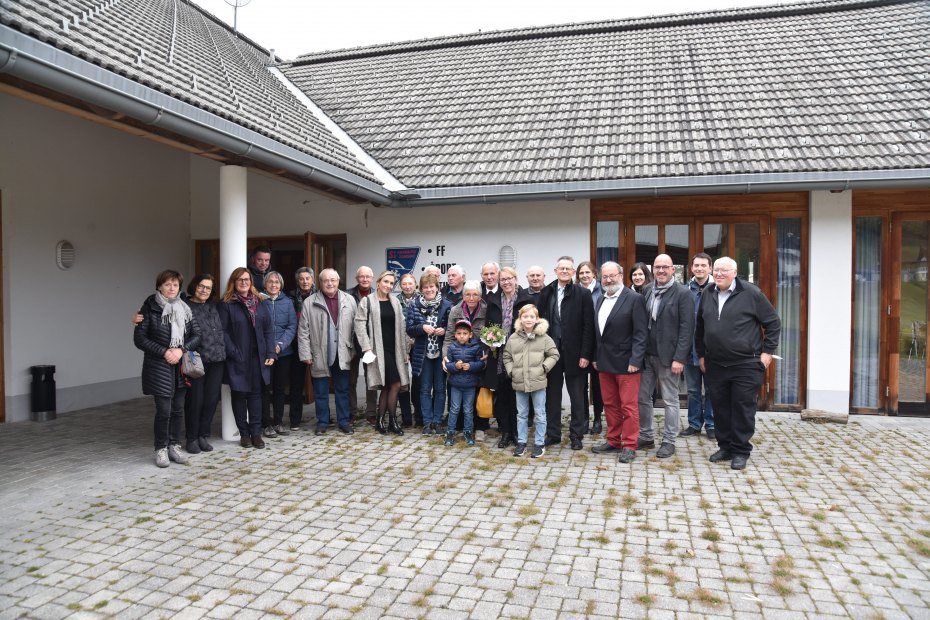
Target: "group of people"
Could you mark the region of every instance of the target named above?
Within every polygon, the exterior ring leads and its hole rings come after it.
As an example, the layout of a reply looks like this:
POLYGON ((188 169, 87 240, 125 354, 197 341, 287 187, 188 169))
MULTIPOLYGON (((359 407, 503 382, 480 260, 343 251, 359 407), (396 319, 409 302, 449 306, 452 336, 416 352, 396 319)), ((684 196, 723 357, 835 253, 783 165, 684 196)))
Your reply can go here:
POLYGON ((757 287, 736 277, 736 263, 726 256, 714 262, 702 252, 691 260, 692 277, 687 285, 677 283, 671 257, 662 254, 649 266, 636 262, 625 287, 622 267, 615 262, 575 264, 569 255, 556 260, 555 279, 546 285, 544 269, 535 265, 526 272, 527 288, 520 287, 516 270, 489 261, 481 267, 481 280, 468 280, 460 265, 449 267, 445 286, 435 265, 427 267, 419 279, 385 270, 376 277, 371 267, 358 267, 355 287, 340 290, 340 274, 330 267, 319 272, 317 289, 313 271, 303 266, 295 275, 296 289, 284 295, 284 277, 270 268, 270 251, 262 246, 251 253, 249 266, 234 269, 219 300, 212 275, 199 274, 180 295, 183 277, 173 270, 158 274, 155 290, 135 318, 135 345, 144 351, 143 392, 154 396, 156 465, 188 462, 180 447, 182 420, 186 420, 186 453, 212 450, 208 440, 222 382, 228 384, 242 447, 264 448, 263 438, 290 433, 283 421, 285 402, 290 402, 290 431, 301 427, 303 387, 308 367, 313 384, 317 435, 325 434, 334 422, 340 433, 354 434, 355 413, 362 411, 379 434, 399 434, 417 424, 425 435, 442 435, 451 446, 460 430, 469 446, 482 439, 490 421, 476 412, 476 396, 489 394, 500 435, 497 447, 536 458, 562 440, 562 393, 568 392, 570 411, 568 433, 571 450, 582 450, 584 435, 603 433, 602 412, 607 425, 606 442, 591 448, 596 453, 618 452, 620 463, 631 463, 637 452, 658 446, 657 459, 674 455, 676 438, 705 433, 719 445, 711 461, 729 461, 734 469, 745 468, 752 446, 756 395, 776 347, 780 325, 773 307, 757 287), (688 427, 679 433, 678 383, 684 373, 688 387, 688 427), (193 350, 200 354, 205 371, 197 379, 183 375, 180 361, 193 350), (653 407, 657 390, 665 409, 664 427, 657 443, 653 407), (365 409, 356 404, 356 384, 365 381, 365 409), (330 413, 330 390, 335 394, 335 421, 330 413))

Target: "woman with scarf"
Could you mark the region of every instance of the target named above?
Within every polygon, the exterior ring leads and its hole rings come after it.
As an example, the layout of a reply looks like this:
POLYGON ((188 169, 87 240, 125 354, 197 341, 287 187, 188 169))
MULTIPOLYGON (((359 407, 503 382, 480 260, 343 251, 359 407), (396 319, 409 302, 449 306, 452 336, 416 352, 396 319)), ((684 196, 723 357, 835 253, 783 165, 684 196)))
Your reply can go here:
POLYGON ((420 400, 420 411, 422 415, 424 436, 440 434, 439 426, 445 407, 446 390, 441 351, 451 305, 439 292, 439 280, 434 274, 424 274, 420 280, 420 293, 407 310, 406 329, 408 336, 414 339, 411 355, 411 364, 414 381, 419 380, 420 390, 411 392, 420 400))
POLYGON ((271 381, 270 369, 277 357, 274 340, 274 332, 271 315, 253 284, 252 275, 246 267, 239 267, 232 272, 218 310, 223 328, 227 357, 224 382, 230 386, 232 409, 240 435, 240 446, 245 447, 265 448, 265 444, 261 435, 262 411, 262 391, 271 381))
POLYGON ((134 328, 134 345, 144 352, 142 375, 143 394, 154 396, 155 406, 154 432, 155 438, 155 462, 158 467, 168 467, 170 461, 188 465, 188 459, 180 452, 180 439, 183 422, 185 397, 187 390, 185 379, 180 370, 182 356, 200 345, 200 331, 189 306, 180 299, 179 294, 183 278, 179 272, 167 269, 156 276, 156 292, 145 300, 140 311, 142 319, 134 328))
MULTIPOLYGON (((289 409, 290 431, 298 431, 302 420, 302 415, 307 368, 305 364, 301 363, 296 358, 292 364, 289 379, 289 409)), ((315 275, 312 268, 304 266, 296 269, 295 276, 297 287, 287 295, 293 302, 297 321, 299 322, 302 313, 304 301, 317 291, 315 284, 315 275)))
POLYGON ((188 287, 186 300, 190 307, 201 334, 201 342, 197 349, 200 354, 205 371, 204 376, 195 379, 190 377, 185 404, 185 417, 187 441, 186 449, 189 454, 212 451, 214 447, 208 442, 215 412, 221 396, 221 388, 226 357, 223 330, 216 306, 217 292, 213 276, 209 274, 197 274, 188 287))
POLYGON ((400 435, 404 434, 396 418, 397 399, 401 386, 410 384, 407 360, 409 356, 406 344, 406 334, 402 308, 399 301, 391 294, 396 278, 392 271, 384 271, 378 277, 375 290, 359 302, 355 319, 355 334, 359 344, 361 359, 365 366, 368 389, 381 389, 376 412, 376 429, 382 434, 389 432, 400 435), (368 362, 369 353, 375 358, 368 362), (385 427, 386 416, 389 423, 385 427))
POLYGON ((653 276, 648 266, 642 262, 636 262, 630 269, 630 279, 631 283, 630 288, 634 291, 642 295, 646 286, 653 281, 653 276))
POLYGON ((263 278, 265 297, 262 303, 268 310, 273 322, 275 352, 277 356, 275 363, 270 370, 271 380, 263 392, 263 419, 262 424, 264 437, 273 438, 279 435, 289 435, 289 431, 283 426, 284 407, 294 350, 294 341, 297 329, 297 318, 293 311, 293 301, 283 294, 283 277, 278 271, 269 271, 263 278))
MULTIPOLYGON (((422 425, 422 416, 418 400, 420 388, 418 377, 412 374, 409 389, 402 388, 398 398, 401 412, 401 422, 403 428, 408 428, 414 425, 422 425)), ((405 324, 411 307, 418 296, 416 277, 408 273, 400 277, 400 291, 395 295, 402 307, 405 324)), ((407 339, 408 352, 412 345, 412 340, 407 339)))

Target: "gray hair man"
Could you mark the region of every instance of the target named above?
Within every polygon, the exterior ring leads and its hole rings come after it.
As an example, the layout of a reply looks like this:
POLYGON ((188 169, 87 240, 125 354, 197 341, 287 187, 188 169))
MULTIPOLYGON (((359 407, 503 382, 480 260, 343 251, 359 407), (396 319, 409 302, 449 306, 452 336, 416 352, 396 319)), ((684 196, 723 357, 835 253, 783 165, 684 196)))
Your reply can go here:
POLYGON ((443 291, 443 296, 449 300, 451 305, 454 306, 461 303, 466 274, 465 270, 460 265, 456 264, 451 266, 447 270, 447 281, 445 289, 443 291))
MULTIPOLYGON (((362 265, 356 271, 356 279, 357 285, 351 288, 346 292, 354 299, 357 304, 372 292, 372 285, 374 278, 373 270, 368 266, 362 265)), ((352 362, 349 375, 350 389, 349 393, 350 405, 350 411, 354 414, 358 409, 357 394, 360 370, 360 357, 356 356, 352 362)), ((366 390, 366 398, 365 413, 369 423, 374 427, 377 401, 377 390, 366 390)), ((360 350, 356 341, 355 351, 360 350)))
POLYGON ((675 269, 671 256, 661 253, 655 259, 653 265, 654 281, 645 286, 643 293, 648 317, 648 336, 639 394, 640 435, 638 445, 639 449, 655 448, 655 429, 653 395, 658 382, 664 405, 664 428, 661 445, 656 454, 656 458, 668 458, 676 453, 675 441, 678 435, 680 422, 679 397, 679 381, 689 357, 692 344, 694 324, 694 307, 689 289, 675 281, 675 269))
POLYGON ((728 256, 715 261, 712 273, 715 285, 703 293, 698 311, 695 342, 701 368, 705 375, 708 393, 713 405, 718 451, 709 457, 711 462, 731 461, 731 468, 737 470, 745 469, 752 449, 751 438, 754 432, 757 395, 778 344, 781 326, 777 312, 758 287, 737 277, 737 263, 728 256))

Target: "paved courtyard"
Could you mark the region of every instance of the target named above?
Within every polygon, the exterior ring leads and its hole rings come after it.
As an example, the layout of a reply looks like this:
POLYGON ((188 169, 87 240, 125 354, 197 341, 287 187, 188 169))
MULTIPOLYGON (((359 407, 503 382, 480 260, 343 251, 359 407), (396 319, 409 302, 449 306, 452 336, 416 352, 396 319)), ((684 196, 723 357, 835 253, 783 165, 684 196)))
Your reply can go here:
POLYGON ((404 618, 691 617, 930 618, 930 420, 853 417, 848 426, 807 424, 793 414, 760 414, 754 455, 744 473, 706 462, 714 447, 705 439, 679 440, 677 457, 663 462, 641 452, 631 467, 586 450, 550 449, 542 460, 515 459, 491 445, 443 447, 439 439, 413 434, 386 439, 366 429, 351 437, 302 431, 268 443, 266 451, 247 450, 220 440, 216 451, 191 457, 192 465, 157 469, 151 460, 151 403, 147 398, 65 415, 52 422, 0 426, 0 617, 258 617, 262 616, 404 618))

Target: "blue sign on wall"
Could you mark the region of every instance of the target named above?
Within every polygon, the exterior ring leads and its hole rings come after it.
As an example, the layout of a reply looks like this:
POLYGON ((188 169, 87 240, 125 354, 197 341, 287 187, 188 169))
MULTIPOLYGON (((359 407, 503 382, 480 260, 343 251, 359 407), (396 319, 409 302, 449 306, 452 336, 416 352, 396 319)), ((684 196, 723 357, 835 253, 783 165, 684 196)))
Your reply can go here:
POLYGON ((386 269, 394 272, 398 283, 402 276, 412 272, 417 262, 420 251, 420 247, 396 247, 386 249, 386 269))

